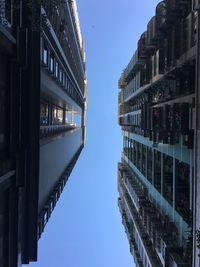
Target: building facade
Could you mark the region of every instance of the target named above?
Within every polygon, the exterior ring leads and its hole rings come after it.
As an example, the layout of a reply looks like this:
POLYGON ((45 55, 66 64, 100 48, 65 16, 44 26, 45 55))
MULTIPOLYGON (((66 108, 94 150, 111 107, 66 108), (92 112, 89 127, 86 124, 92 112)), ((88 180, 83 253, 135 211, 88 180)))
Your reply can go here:
POLYGON ((87 82, 86 78, 84 45, 81 34, 77 10, 76 1, 42 1, 0 0, 0 267, 15 267, 37 260, 37 243, 46 225, 85 143, 85 116, 87 104, 87 82))
POLYGON ((166 0, 159 3, 155 10, 155 15, 149 22, 146 30, 141 36, 138 42, 136 51, 119 79, 119 97, 118 101, 119 111, 118 118, 122 129, 123 143, 123 149, 121 161, 118 165, 118 184, 119 196, 118 203, 126 233, 130 244, 130 249, 137 267, 153 267, 164 266, 168 267, 199 266, 194 264, 193 248, 196 247, 196 231, 193 216, 195 208, 194 192, 195 188, 195 162, 196 106, 196 62, 198 38, 198 15, 191 0, 166 0))

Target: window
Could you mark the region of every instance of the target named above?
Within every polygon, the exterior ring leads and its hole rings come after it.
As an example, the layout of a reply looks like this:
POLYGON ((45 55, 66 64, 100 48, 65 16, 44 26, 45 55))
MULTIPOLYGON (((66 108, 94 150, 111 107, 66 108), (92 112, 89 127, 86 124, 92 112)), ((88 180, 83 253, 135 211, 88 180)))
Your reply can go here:
POLYGON ((53 115, 52 121, 53 119, 52 124, 57 125, 62 124, 63 122, 63 109, 59 107, 55 106, 53 106, 53 111, 52 115, 53 115))
POLYGON ((145 145, 142 145, 142 172, 145 177, 146 175, 146 162, 147 164, 146 160, 146 156, 147 150, 145 145))
POLYGON ((161 192, 161 153, 159 151, 155 150, 154 153, 154 176, 155 182, 154 180, 154 185, 159 192, 161 192))
POLYGON ((185 163, 181 161, 175 160, 175 166, 176 174, 175 172, 176 188, 176 192, 175 207, 178 212, 180 212, 184 219, 189 219, 190 213, 190 168, 189 164, 185 163))
POLYGON ((152 184, 152 171, 153 159, 153 155, 152 148, 148 147, 147 147, 147 178, 152 184))
POLYGON ((68 79, 66 75, 66 81, 65 88, 68 89, 68 79))
POLYGON ((58 76, 59 66, 57 60, 55 63, 55 77, 58 78, 58 76))
POLYGON ((69 81, 68 86, 68 91, 70 95, 71 93, 71 83, 69 81))
POLYGON ((163 192, 164 196, 168 201, 171 205, 173 201, 173 158, 165 154, 164 153, 163 161, 164 159, 163 170, 163 192))
POLYGON ((50 72, 53 73, 54 71, 54 58, 53 54, 50 54, 49 67, 50 72))
POLYGON ((63 79, 63 73, 62 69, 60 69, 60 73, 59 80, 62 85, 63 79))
POLYGON ((137 163, 136 167, 137 167, 139 171, 141 171, 142 163, 142 144, 137 142, 137 146, 136 144, 137 148, 137 163))
POLYGON ((145 254, 143 254, 143 263, 144 267, 147 267, 147 259, 145 254))
POLYGON ((47 224, 48 220, 48 216, 47 212, 45 212, 44 216, 43 220, 44 218, 44 226, 47 224))
POLYGON ((42 63, 46 65, 48 64, 48 51, 46 43, 47 42, 43 42, 42 57, 42 63))
POLYGON ((75 97, 75 90, 73 85, 72 88, 72 96, 75 97))
POLYGON ((52 212, 54 208, 53 200, 52 202, 51 200, 50 207, 50 212, 52 212))
POLYGON ((63 76, 62 85, 65 86, 65 81, 66 77, 64 72, 63 71, 63 76))
POLYGON ((49 123, 48 115, 49 113, 49 108, 47 103, 43 102, 41 102, 40 105, 40 125, 48 125, 49 123))

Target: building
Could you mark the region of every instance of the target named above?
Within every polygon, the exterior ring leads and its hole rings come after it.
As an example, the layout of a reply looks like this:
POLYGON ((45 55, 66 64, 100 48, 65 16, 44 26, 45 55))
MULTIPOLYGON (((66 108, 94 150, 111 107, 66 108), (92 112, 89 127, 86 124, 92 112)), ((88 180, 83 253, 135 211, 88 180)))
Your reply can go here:
POLYGON ((119 196, 118 203, 126 233, 130 244, 130 249, 137 267, 156 267, 160 266, 173 267, 199 266, 199 262, 196 266, 193 259, 199 256, 193 254, 194 250, 198 250, 196 246, 196 227, 193 218, 196 203, 193 198, 195 189, 195 154, 196 112, 195 107, 196 99, 195 80, 198 37, 197 38, 198 15, 190 0, 166 0, 159 3, 155 10, 155 15, 149 22, 146 30, 141 36, 138 42, 136 51, 119 79, 119 97, 118 101, 119 111, 118 115, 123 137, 123 149, 121 161, 118 165, 118 184, 119 196))
POLYGON ((80 154, 85 142, 85 117, 87 101, 87 84, 85 66, 85 55, 75 0, 57 1, 22 1, 0 0, 0 267, 16 267, 37 260, 37 243, 47 223, 72 170, 80 154))

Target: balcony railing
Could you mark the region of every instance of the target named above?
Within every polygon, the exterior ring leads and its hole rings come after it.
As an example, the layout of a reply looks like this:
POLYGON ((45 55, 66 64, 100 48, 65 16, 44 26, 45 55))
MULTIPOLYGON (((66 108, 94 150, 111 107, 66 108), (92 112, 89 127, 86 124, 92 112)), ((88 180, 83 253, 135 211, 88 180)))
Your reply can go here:
POLYGON ((41 139, 54 136, 59 134, 67 132, 76 128, 77 127, 73 124, 69 124, 65 125, 54 125, 44 126, 40 126, 40 139, 41 139))
POLYGON ((125 193, 126 202, 128 206, 128 208, 130 212, 134 222, 137 226, 137 230, 140 232, 140 236, 142 240, 145 247, 145 249, 149 259, 150 259, 151 263, 153 263, 153 266, 161 266, 161 265, 160 261, 159 261, 157 256, 155 250, 151 244, 151 243, 146 232, 141 223, 141 221, 137 212, 134 208, 132 204, 132 202, 128 194, 129 193, 125 193))
POLYGON ((129 75, 137 72, 140 70, 141 66, 143 66, 145 61, 144 60, 144 59, 139 58, 138 49, 137 49, 135 53, 131 59, 128 65, 124 71, 124 75, 125 79, 127 79, 129 75))

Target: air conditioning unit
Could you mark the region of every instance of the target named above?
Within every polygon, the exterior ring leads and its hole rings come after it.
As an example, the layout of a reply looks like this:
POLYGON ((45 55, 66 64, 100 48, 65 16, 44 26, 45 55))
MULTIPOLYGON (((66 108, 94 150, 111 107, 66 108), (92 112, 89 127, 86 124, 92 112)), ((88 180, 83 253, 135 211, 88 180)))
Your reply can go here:
POLYGON ((142 59, 146 58, 146 52, 145 54, 146 50, 145 51, 146 47, 146 36, 147 32, 144 32, 141 36, 138 42, 138 55, 139 59, 142 59))
POLYGON ((149 22, 147 26, 147 45, 151 46, 155 44, 156 30, 156 17, 154 16, 149 22))
POLYGON ((163 1, 159 3, 156 8, 156 29, 159 30, 165 29, 166 25, 166 20, 167 16, 166 18, 167 12, 166 3, 163 1))

